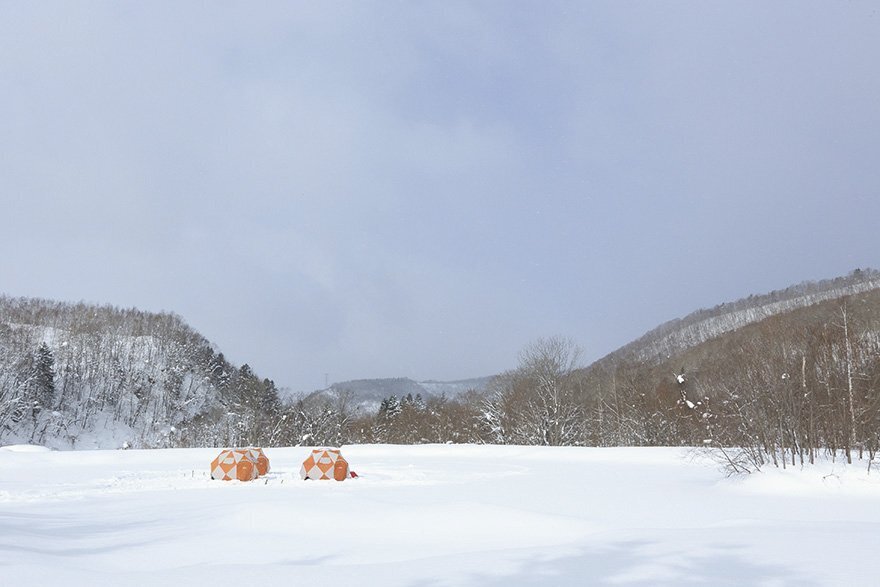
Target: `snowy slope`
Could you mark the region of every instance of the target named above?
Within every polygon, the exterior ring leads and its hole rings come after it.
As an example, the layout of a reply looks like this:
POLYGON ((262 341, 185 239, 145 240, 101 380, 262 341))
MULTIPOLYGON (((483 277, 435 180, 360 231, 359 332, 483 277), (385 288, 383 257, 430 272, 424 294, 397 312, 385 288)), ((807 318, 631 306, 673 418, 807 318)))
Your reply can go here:
POLYGON ((308 448, 267 449, 274 468, 265 480, 248 484, 211 481, 206 474, 214 449, 48 452, 0 449, 0 566, 9 585, 142 585, 215 583, 281 585, 873 585, 878 581, 875 558, 880 542, 880 480, 859 468, 828 465, 809 471, 769 472, 743 479, 724 479, 711 464, 685 458, 681 449, 647 448, 606 449, 428 445, 424 446, 350 446, 343 451, 362 478, 341 483, 299 481, 297 469, 308 448))
POLYGON ((706 341, 770 317, 843 297, 880 289, 880 272, 871 269, 857 270, 846 276, 815 282, 805 282, 782 290, 718 305, 714 308, 697 310, 687 316, 664 323, 635 340, 597 361, 595 366, 620 361, 654 362, 670 357, 706 341))
POLYGON ((227 442, 230 429, 251 433, 256 405, 260 405, 259 418, 281 417, 263 409, 273 405, 277 391, 271 381, 262 379, 246 365, 235 367, 205 338, 176 315, 28 298, 11 298, 0 294, 0 444, 34 442, 58 448, 115 448, 125 445, 140 447, 202 446, 227 442))
POLYGON ((313 392, 309 397, 312 400, 336 402, 343 395, 350 395, 350 403, 362 414, 374 414, 378 409, 383 399, 393 396, 401 399, 409 395, 414 396, 421 395, 423 399, 446 397, 451 399, 458 397, 471 390, 483 391, 492 377, 491 376, 453 381, 417 381, 405 378, 367 379, 333 383, 329 388, 313 392))

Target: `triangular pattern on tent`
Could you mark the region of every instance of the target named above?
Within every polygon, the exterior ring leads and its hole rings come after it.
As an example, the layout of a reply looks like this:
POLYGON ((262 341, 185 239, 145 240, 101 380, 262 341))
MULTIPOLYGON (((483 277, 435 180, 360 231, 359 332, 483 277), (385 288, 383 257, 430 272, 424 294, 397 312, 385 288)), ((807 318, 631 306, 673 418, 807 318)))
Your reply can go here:
POLYGON ((248 447, 246 450, 250 452, 251 457, 256 463, 258 476, 262 476, 268 473, 270 469, 270 463, 268 458, 263 452, 262 448, 256 447, 248 447))
MULTIPOLYGON (((329 480, 334 479, 341 482, 349 476, 349 465, 347 461, 341 454, 340 449, 330 448, 313 449, 310 455, 306 458, 301 467, 300 474, 303 479, 322 480, 329 480)), ((357 476, 351 471, 352 478, 357 476)))
POLYGON ((222 451, 211 463, 211 478, 218 480, 229 480, 250 481, 258 477, 258 469, 256 460, 247 449, 227 449, 222 451))

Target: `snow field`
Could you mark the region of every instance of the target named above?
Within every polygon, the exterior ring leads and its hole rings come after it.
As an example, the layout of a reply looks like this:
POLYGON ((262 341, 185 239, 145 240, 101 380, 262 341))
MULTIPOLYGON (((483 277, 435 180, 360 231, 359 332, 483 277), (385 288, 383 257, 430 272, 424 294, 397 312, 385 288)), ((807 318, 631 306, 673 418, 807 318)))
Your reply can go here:
POLYGON ((252 483, 211 481, 207 468, 219 449, 47 452, 20 446, 0 449, 0 566, 9 585, 151 585, 179 581, 194 582, 240 581, 270 585, 351 583, 369 585, 876 585, 880 580, 874 559, 880 545, 880 474, 867 475, 864 467, 827 463, 808 470, 771 471, 738 479, 727 479, 710 463, 689 457, 687 450, 659 448, 566 448, 428 445, 430 446, 343 446, 343 453, 361 478, 340 483, 301 481, 297 470, 311 448, 266 449, 273 471, 252 483))

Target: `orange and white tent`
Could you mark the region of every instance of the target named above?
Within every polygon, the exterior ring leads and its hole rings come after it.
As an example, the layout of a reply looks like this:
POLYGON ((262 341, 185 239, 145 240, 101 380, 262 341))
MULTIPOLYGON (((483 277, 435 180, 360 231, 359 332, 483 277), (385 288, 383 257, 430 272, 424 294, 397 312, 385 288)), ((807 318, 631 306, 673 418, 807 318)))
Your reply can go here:
POLYGON ((355 477, 357 476, 354 472, 349 470, 349 465, 347 461, 341 454, 340 449, 328 448, 314 449, 310 455, 306 458, 301 467, 300 474, 303 479, 322 480, 329 480, 334 479, 338 481, 342 481, 350 476, 355 477))
POLYGON ((270 465, 268 457, 263 452, 262 448, 253 447, 249 447, 246 449, 250 454, 252 459, 256 462, 258 475, 259 476, 265 475, 270 469, 270 465))
POLYGON ((258 464, 256 460, 248 449, 225 449, 211 462, 211 478, 218 480, 229 480, 250 481, 257 478, 258 474, 258 464))

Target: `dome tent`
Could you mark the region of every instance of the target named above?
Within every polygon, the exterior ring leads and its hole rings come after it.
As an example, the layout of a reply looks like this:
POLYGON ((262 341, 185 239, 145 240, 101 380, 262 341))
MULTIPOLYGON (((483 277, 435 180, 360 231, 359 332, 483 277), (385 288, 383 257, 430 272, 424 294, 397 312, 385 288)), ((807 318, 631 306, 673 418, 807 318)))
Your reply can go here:
POLYGON ((262 476, 269 472, 270 468, 270 463, 268 458, 263 452, 262 448, 256 447, 248 447, 246 450, 250 453, 251 457, 256 463, 258 476, 262 476))
POLYGON ((227 449, 222 451, 211 463, 211 478, 218 480, 229 480, 250 481, 257 478, 258 474, 258 465, 257 461, 248 449, 227 449))
POLYGON ((312 450, 311 454, 306 458, 301 467, 300 474, 304 480, 329 480, 334 479, 338 481, 342 481, 349 477, 358 477, 355 473, 349 470, 349 465, 347 461, 341 454, 340 449, 330 448, 320 448, 312 450))

